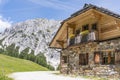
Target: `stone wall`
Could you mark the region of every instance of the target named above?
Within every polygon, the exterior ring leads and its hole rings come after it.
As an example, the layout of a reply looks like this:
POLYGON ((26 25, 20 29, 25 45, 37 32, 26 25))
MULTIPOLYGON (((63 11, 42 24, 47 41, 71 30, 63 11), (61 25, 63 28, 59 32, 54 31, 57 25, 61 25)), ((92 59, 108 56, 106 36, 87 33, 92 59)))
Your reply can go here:
POLYGON ((64 63, 64 60, 62 63, 62 57, 61 60, 61 72, 64 73, 71 74, 82 75, 86 75, 90 76, 88 75, 103 76, 117 76, 117 78, 120 74, 120 50, 119 52, 120 48, 120 37, 119 39, 107 41, 101 42, 97 43, 99 42, 93 42, 85 43, 75 46, 68 47, 68 48, 64 50, 63 49, 61 53, 61 57, 63 56, 67 56, 67 63, 64 63), (108 51, 106 50, 110 50, 114 52, 115 52, 115 65, 107 65, 95 64, 94 61, 94 52, 99 51, 108 51), (83 53, 81 54, 88 53, 89 53, 89 56, 88 61, 89 61, 88 65, 84 65, 84 66, 79 65, 79 54, 83 53))

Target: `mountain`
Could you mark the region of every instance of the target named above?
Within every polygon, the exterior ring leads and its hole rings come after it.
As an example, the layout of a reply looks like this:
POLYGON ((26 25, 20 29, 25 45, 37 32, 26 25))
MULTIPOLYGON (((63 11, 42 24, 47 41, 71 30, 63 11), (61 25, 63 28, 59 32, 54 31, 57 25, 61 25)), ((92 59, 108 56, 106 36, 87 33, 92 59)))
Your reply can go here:
POLYGON ((0 33, 0 48, 6 50, 6 48, 14 44, 16 46, 12 48, 17 49, 15 48, 19 47, 18 51, 20 54, 23 50, 28 49, 29 49, 27 53, 30 54, 33 50, 35 55, 39 54, 37 53, 44 53, 47 59, 47 62, 54 66, 54 67, 58 66, 59 62, 60 54, 55 50, 49 48, 49 44, 51 40, 57 31, 57 30, 60 25, 60 23, 61 21, 50 20, 44 19, 31 19, 33 20, 28 20, 24 22, 20 22, 12 25, 12 27, 7 29, 2 33, 0 33))

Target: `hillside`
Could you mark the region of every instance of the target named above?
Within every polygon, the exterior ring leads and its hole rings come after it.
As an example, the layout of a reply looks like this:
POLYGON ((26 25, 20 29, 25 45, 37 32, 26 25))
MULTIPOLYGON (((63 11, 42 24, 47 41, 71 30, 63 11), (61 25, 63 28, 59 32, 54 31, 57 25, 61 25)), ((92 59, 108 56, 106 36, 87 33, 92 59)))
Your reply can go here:
POLYGON ((48 70, 48 69, 41 66, 37 64, 27 60, 21 59, 16 58, 4 55, 0 54, 0 73, 4 72, 3 73, 5 74, 13 72, 17 72, 28 71, 44 71, 48 70))
POLYGON ((3 33, 0 34, 0 48, 6 50, 6 48, 14 44, 16 46, 12 47, 15 49, 18 48, 18 53, 21 53, 23 50, 28 49, 28 52, 26 53, 30 54, 32 51, 36 55, 40 53, 44 53, 45 57, 46 55, 47 62, 55 67, 57 67, 59 63, 60 54, 56 51, 57 50, 51 49, 49 48, 49 44, 52 38, 55 34, 56 33, 58 28, 60 25, 60 21, 52 20, 50 20, 38 18, 39 19, 33 19, 22 22, 17 23, 13 24, 11 28, 6 29, 3 33))

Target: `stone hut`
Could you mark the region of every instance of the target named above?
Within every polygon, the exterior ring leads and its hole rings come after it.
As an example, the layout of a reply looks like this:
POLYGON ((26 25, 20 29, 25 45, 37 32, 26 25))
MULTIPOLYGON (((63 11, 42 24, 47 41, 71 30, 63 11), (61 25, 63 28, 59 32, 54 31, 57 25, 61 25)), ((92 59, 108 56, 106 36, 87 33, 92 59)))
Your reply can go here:
POLYGON ((52 40, 49 47, 57 49, 61 49, 60 68, 60 72, 64 74, 69 74, 86 75, 107 76, 112 77, 114 76, 119 77, 120 75, 120 15, 117 14, 107 9, 90 4, 85 4, 83 8, 80 10, 76 12, 62 22, 61 25, 56 34, 52 40))

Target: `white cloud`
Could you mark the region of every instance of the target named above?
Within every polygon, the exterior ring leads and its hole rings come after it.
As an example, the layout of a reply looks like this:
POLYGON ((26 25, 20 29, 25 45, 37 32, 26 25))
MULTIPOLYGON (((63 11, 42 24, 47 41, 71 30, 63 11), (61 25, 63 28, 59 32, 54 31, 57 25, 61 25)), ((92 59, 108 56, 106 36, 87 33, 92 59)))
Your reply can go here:
POLYGON ((54 9, 67 10, 67 11, 70 10, 74 10, 76 8, 72 7, 75 5, 71 4, 71 0, 70 1, 66 1, 65 3, 65 1, 55 0, 27 0, 30 1, 41 6, 45 7, 49 7, 54 9))
POLYGON ((118 7, 118 6, 120 2, 120 1, 115 0, 117 1, 109 0, 109 3, 108 0, 27 0, 30 1, 35 4, 37 4, 41 6, 50 8, 62 10, 67 11, 73 11, 81 9, 82 6, 86 3, 90 4, 88 3, 94 4, 98 6, 101 6, 109 9, 116 12, 120 11, 118 7))
POLYGON ((3 32, 6 28, 10 28, 11 26, 11 22, 5 19, 1 16, 0 17, 0 32, 3 32))

